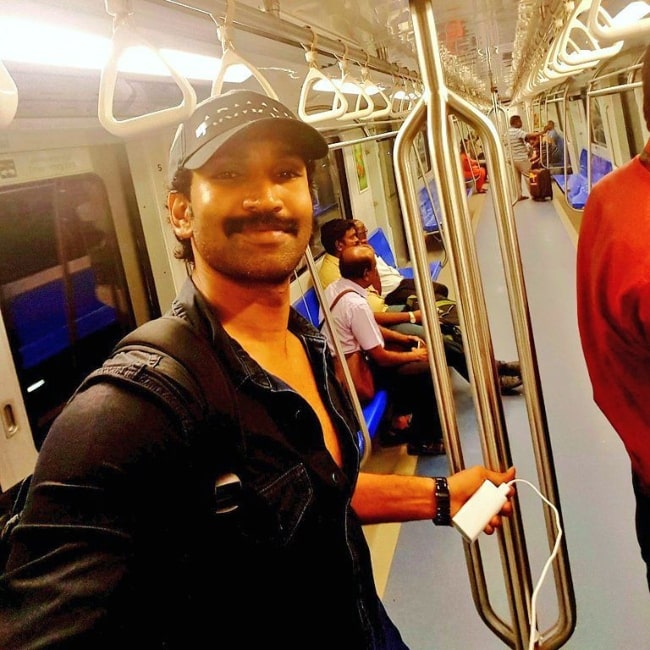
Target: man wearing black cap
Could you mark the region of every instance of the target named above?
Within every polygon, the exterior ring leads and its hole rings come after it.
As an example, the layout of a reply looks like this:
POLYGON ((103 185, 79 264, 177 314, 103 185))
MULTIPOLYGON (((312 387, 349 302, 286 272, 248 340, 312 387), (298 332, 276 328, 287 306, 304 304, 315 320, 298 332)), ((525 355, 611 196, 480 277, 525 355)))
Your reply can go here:
MULTIPOLYGON (((240 91, 209 99, 179 128, 171 151, 169 208, 172 226, 192 271, 171 309, 211 344, 236 403, 190 437, 185 435, 168 409, 137 390, 100 382, 77 394, 52 426, 41 452, 23 517, 17 528, 8 572, 0 582, 0 646, 3 650, 32 647, 83 648, 159 648, 240 647, 404 649, 405 645, 378 598, 361 524, 426 519, 445 524, 486 478, 497 484, 514 479, 514 469, 497 473, 478 466, 446 478, 360 474, 356 422, 347 395, 335 381, 324 337, 290 307, 289 279, 309 243, 313 223, 309 173, 312 162, 328 153, 324 139, 272 98, 240 91)), ((501 520, 495 516, 485 530, 490 534, 501 520)), ((509 501, 500 514, 510 514, 509 501)))

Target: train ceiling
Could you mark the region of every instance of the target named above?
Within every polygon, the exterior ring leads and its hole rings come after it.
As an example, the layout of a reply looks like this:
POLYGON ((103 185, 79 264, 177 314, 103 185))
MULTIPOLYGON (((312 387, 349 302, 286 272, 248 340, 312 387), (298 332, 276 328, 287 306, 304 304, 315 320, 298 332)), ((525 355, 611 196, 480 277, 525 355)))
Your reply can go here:
MULTIPOLYGON (((319 45, 329 42, 329 55, 319 55, 319 64, 327 75, 337 76, 337 55, 331 44, 348 46, 356 51, 352 61, 362 66, 364 54, 372 59, 379 83, 390 84, 394 69, 410 78, 419 75, 409 0, 107 0, 1 0, 0 23, 4 12, 24 13, 29 18, 55 19, 61 23, 110 38, 113 22, 106 5, 133 7, 132 20, 140 32, 160 47, 187 49, 189 43, 195 52, 217 57, 221 52, 215 21, 228 11, 233 17, 233 38, 238 51, 263 70, 272 84, 276 80, 290 95, 284 99, 296 102, 308 67, 300 52, 309 47, 310 34, 317 34, 319 45), (272 37, 265 31, 272 22, 265 13, 278 18, 281 27, 294 27, 291 35, 276 27, 272 37)), ((541 91, 530 87, 531 72, 542 68, 544 59, 575 8, 581 0, 431 0, 442 65, 448 87, 477 105, 490 106, 495 96, 504 103, 530 99, 541 91)), ((59 75, 43 78, 42 68, 8 62, 7 66, 19 89, 18 117, 90 117, 96 115, 99 71, 64 70, 59 75)), ((124 75, 119 81, 115 96, 116 115, 124 118, 171 105, 169 94, 178 89, 157 79, 124 75)), ((629 0, 591 0, 600 3, 614 16, 629 0)), ((210 93, 210 83, 198 84, 199 99, 210 93)))
MULTIPOLYGON (((475 102, 491 104, 494 92, 503 103, 530 97, 529 81, 530 71, 541 66, 551 46, 579 4, 579 0, 434 0, 431 4, 438 38, 440 52, 447 85, 453 90, 475 102)), ((250 6, 261 8, 303 25, 313 25, 336 38, 361 44, 366 50, 408 69, 417 70, 413 28, 410 17, 408 0, 250 0, 238 0, 250 6)), ((613 17, 628 4, 628 0, 593 0, 613 17)))

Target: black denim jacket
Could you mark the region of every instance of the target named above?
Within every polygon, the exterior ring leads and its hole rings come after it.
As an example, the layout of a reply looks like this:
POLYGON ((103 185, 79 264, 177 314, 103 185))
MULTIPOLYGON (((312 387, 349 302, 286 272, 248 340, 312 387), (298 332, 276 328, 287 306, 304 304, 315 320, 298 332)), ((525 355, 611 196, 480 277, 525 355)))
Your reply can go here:
POLYGON ((170 310, 186 319, 210 341, 233 384, 238 418, 219 417, 186 436, 172 415, 145 394, 99 383, 77 394, 54 423, 41 450, 26 511, 17 533, 8 573, 0 581, 0 648, 17 648, 118 648, 120 643, 137 642, 138 648, 175 648, 222 647, 229 642, 238 647, 397 649, 404 647, 376 595, 367 544, 350 502, 359 469, 355 416, 347 398, 334 379, 324 337, 292 309, 289 326, 306 348, 322 395, 339 435, 344 461, 340 469, 326 450, 317 416, 301 396, 277 378, 266 373, 221 327, 189 279, 170 310))

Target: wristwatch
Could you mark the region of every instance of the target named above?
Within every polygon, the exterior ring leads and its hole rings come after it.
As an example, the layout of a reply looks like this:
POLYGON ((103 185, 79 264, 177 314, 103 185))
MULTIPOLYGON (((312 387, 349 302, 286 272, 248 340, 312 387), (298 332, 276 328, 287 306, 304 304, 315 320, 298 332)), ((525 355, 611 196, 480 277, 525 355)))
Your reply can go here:
POLYGON ((436 513, 433 519, 433 523, 436 525, 445 526, 451 526, 450 503, 450 497, 447 479, 444 477, 434 477, 435 485, 436 509, 436 513))
POLYGON ((409 319, 410 323, 414 324, 416 323, 416 319, 414 313, 415 312, 409 311, 408 314, 409 319))

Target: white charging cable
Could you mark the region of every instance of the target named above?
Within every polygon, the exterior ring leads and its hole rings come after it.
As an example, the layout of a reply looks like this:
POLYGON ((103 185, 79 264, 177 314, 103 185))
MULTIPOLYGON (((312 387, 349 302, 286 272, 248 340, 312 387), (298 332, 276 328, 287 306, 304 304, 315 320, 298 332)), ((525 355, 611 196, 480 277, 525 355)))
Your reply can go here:
POLYGON ((529 639, 528 650, 534 650, 535 644, 539 639, 539 635, 537 631, 537 614, 536 609, 537 599, 540 589, 548 571, 559 550, 562 533, 560 522, 560 516, 556 507, 531 483, 524 479, 514 479, 508 483, 509 486, 519 482, 524 483, 531 487, 537 494, 552 510, 555 516, 556 525, 558 531, 553 549, 543 568, 537 583, 533 591, 531 599, 530 620, 530 635, 529 639))

